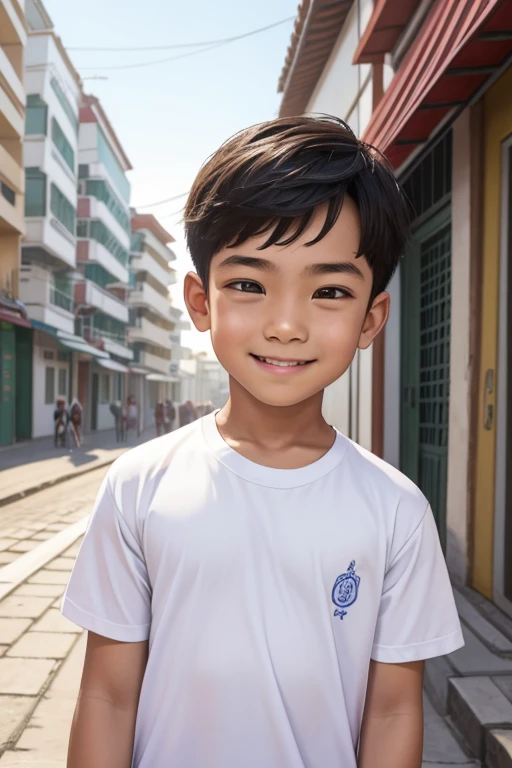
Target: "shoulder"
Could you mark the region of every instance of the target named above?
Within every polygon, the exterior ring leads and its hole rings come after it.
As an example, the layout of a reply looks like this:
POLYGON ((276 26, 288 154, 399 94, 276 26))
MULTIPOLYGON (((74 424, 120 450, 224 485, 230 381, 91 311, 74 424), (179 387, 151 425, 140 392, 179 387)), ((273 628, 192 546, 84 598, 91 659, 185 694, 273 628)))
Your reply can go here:
POLYGON ((429 508, 429 502, 417 485, 396 468, 355 443, 349 440, 346 460, 353 483, 357 486, 359 495, 363 496, 371 505, 374 510, 379 510, 392 536, 407 539, 421 525, 429 508))

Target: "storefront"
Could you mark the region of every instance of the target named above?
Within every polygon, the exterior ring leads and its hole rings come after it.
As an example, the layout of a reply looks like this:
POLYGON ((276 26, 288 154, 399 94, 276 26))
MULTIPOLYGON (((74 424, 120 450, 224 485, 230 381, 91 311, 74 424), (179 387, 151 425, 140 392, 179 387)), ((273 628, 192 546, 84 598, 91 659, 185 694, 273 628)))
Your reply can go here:
POLYGON ((32 389, 32 327, 23 305, 19 302, 0 297, 0 380, 2 388, 0 402, 0 445, 10 445, 17 441, 30 439, 32 430, 31 415, 32 389))

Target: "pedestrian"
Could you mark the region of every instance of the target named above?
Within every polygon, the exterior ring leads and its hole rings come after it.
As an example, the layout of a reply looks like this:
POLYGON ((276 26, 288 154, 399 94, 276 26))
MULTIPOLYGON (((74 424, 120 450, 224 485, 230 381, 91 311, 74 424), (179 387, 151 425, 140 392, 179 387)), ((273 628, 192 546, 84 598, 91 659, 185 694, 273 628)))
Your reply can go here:
POLYGON ((131 394, 127 399, 126 416, 127 420, 127 424, 126 431, 128 435, 129 430, 134 430, 138 435, 138 409, 135 397, 131 394))
POLYGON ((82 414, 83 410, 81 404, 75 396, 72 401, 69 412, 70 416, 70 429, 74 437, 77 448, 80 447, 82 442, 82 414))
POLYGON ((120 401, 112 402, 109 408, 110 411, 114 417, 115 421, 116 442, 124 442, 125 438, 125 421, 123 413, 122 402, 120 401))
POLYGON ((411 209, 388 164, 336 118, 303 116, 277 119, 241 132, 221 147, 200 170, 185 207, 184 224, 188 247, 197 272, 185 276, 184 297, 196 330, 209 333, 218 359, 231 378, 227 405, 157 443, 139 446, 116 461, 102 486, 64 598, 63 614, 90 631, 78 706, 73 723, 68 767, 111 765, 154 768, 172 765, 196 768, 420 768, 422 760, 422 680, 424 659, 456 651, 464 642, 433 515, 426 498, 408 478, 334 429, 322 417, 323 390, 347 371, 358 349, 368 349, 387 321, 391 296, 385 290, 406 247, 411 209))
POLYGON ((64 397, 57 397, 56 404, 54 411, 54 443, 55 447, 66 447, 69 416, 68 412, 66 409, 66 401, 64 397))
POLYGON ((181 404, 178 409, 179 413, 179 420, 180 426, 184 426, 191 423, 197 419, 198 415, 194 405, 192 401, 188 400, 181 404))
POLYGON ((164 427, 165 413, 164 404, 162 401, 158 401, 155 407, 154 417, 155 419, 156 431, 157 437, 161 436, 164 431, 164 427))
POLYGON ((169 433, 172 429, 176 416, 176 409, 173 403, 170 399, 167 399, 164 404, 164 425, 165 433, 169 433))

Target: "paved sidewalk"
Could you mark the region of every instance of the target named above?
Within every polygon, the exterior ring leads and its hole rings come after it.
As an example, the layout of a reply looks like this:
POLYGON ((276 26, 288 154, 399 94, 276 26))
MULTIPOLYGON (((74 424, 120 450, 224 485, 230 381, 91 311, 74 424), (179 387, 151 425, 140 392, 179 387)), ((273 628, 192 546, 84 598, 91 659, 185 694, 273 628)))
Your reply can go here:
POLYGON ((42 438, 18 444, 0 450, 0 507, 55 483, 109 464, 127 450, 154 437, 154 429, 148 429, 140 436, 130 435, 126 443, 116 443, 114 430, 107 430, 89 434, 85 436, 83 445, 79 448, 64 449, 54 447, 52 437, 42 438))

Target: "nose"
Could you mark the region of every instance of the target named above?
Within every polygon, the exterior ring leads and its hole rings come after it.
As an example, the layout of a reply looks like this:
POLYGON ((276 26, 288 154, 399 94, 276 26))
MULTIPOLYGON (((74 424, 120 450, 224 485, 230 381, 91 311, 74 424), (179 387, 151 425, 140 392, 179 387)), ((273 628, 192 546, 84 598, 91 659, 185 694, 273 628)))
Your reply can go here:
POLYGON ((287 344, 293 341, 305 342, 308 338, 309 334, 304 315, 304 308, 300 311, 299 307, 288 303, 280 302, 272 307, 271 313, 266 321, 264 329, 264 335, 267 340, 276 340, 283 344, 287 344))

